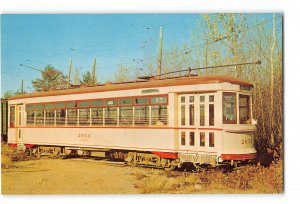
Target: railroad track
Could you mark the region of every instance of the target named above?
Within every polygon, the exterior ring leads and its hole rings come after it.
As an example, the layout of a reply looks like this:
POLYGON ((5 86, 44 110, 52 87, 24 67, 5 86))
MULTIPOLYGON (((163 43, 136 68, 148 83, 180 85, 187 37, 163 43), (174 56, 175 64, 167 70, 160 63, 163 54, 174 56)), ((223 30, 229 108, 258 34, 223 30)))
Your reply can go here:
POLYGON ((107 164, 111 166, 129 166, 125 163, 127 162, 118 161, 114 161, 106 159, 102 159, 88 158, 70 158, 69 160, 81 161, 90 162, 103 164, 107 164))
MULTIPOLYGON (((67 158, 62 158, 67 160, 81 161, 90 162, 108 165, 110 166, 129 167, 137 167, 150 168, 160 170, 165 169, 155 166, 151 165, 141 164, 135 165, 129 164, 125 161, 115 160, 106 158, 88 157, 79 157, 74 155, 72 156, 67 158)), ((49 154, 46 153, 33 156, 24 155, 24 153, 22 154, 15 152, 15 153, 11 155, 14 161, 30 160, 47 158, 50 159, 63 159, 61 158, 63 157, 57 155, 49 154)), ((241 166, 236 167, 230 166, 220 166, 202 169, 202 170, 207 171, 221 171, 224 173, 228 173, 241 170, 247 167, 247 165, 243 165, 241 166)), ((190 165, 191 166, 184 166, 179 169, 177 169, 173 172, 183 173, 181 172, 190 173, 197 173, 201 172, 201 170, 197 170, 190 165)))

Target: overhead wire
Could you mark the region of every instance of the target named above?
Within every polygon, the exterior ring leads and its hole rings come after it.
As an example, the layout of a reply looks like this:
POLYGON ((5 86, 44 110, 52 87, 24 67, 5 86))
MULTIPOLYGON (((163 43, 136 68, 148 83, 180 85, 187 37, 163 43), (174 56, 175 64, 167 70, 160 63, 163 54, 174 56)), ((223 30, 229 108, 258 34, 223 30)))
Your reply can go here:
MULTIPOLYGON (((152 26, 144 26, 143 24, 143 26, 145 30, 137 32, 138 33, 129 34, 121 36, 108 40, 94 43, 91 45, 78 48, 72 48, 73 46, 69 49, 73 50, 70 53, 70 50, 47 57, 47 59, 50 59, 56 56, 68 54, 71 54, 75 51, 77 53, 82 50, 97 46, 98 45, 106 43, 110 43, 117 40, 133 36, 138 35, 142 33, 144 33, 150 30, 151 31, 153 32, 154 30, 150 27, 152 26)), ((123 64, 127 64, 134 63, 132 59, 131 61, 122 62, 115 64, 111 65, 99 66, 99 67, 103 68, 107 67, 112 66, 123 64)), ((164 26, 179 22, 174 20, 174 21, 169 22, 162 25, 164 26)), ((188 16, 182 19, 180 20, 184 20, 191 17, 192 16, 188 16)), ((106 54, 101 54, 103 55, 98 55, 97 57, 103 56, 106 54)), ((67 47, 65 43, 63 47, 67 47)), ((52 63, 45 63, 47 64, 54 64, 52 63)), ((41 61, 38 62, 42 63, 41 61)), ((131 24, 130 24, 131 26, 133 25, 131 24)), ((114 58, 116 57, 111 57, 114 58)), ((141 23, 140 25, 142 25, 141 23)), ((36 61, 35 59, 34 61, 36 61)), ((44 63, 46 62, 42 62, 44 63)))
MULTIPOLYGON (((170 51, 169 53, 163 53, 163 56, 165 56, 183 51, 185 52, 175 56, 181 56, 189 54, 195 49, 201 46, 216 43, 224 40, 231 36, 229 34, 228 36, 224 36, 220 38, 214 39, 211 40, 201 44, 186 48, 174 51, 170 51)), ((74 49, 75 52, 85 49, 87 49, 96 46, 100 44, 107 43, 120 39, 129 37, 141 34, 141 33, 148 32, 146 31, 150 29, 146 29, 146 30, 131 34, 121 36, 105 41, 100 41, 102 42, 95 43, 89 46, 85 46, 80 48, 74 49)), ((269 19, 261 21, 260 23, 254 25, 247 28, 242 31, 233 31, 238 35, 239 35, 244 32, 246 32, 260 25, 267 23, 273 19, 274 17, 273 17, 269 19)), ((120 65, 124 65, 134 63, 134 62, 135 61, 131 60, 130 61, 122 62, 114 64, 99 66, 97 67, 101 68, 110 67, 120 65)), ((171 22, 161 25, 164 26, 174 23, 178 23, 178 21, 173 21, 175 22, 171 22)), ((280 15, 275 17, 275 18, 283 17, 280 15)), ((69 51, 61 54, 66 54, 70 53, 69 51)), ((190 18, 190 16, 183 18, 184 19, 190 18)), ((59 54, 53 56, 49 58, 51 58, 54 56, 58 56, 59 54)), ((104 54, 103 55, 99 55, 99 56, 103 56, 104 54)))
POLYGON ((161 76, 171 74, 183 72, 187 71, 190 72, 196 70, 201 70, 212 69, 224 67, 236 67, 246 65, 250 65, 255 64, 260 65, 261 63, 261 62, 259 59, 258 61, 252 62, 237 63, 233 64, 219 65, 214 66, 210 66, 194 68, 188 68, 188 69, 172 71, 157 75, 151 76, 154 77, 161 76))
MULTIPOLYGON (((138 35, 142 33, 144 33, 150 30, 150 32, 152 32, 154 31, 151 26, 143 26, 145 30, 137 32, 137 33, 130 34, 117 37, 109 40, 97 42, 92 44, 91 45, 78 48, 74 48, 74 51, 77 52, 81 50, 87 49, 93 47, 94 47, 101 44, 110 43, 117 40, 133 36, 138 35)), ((53 55, 49 57, 48 56, 48 60, 50 57, 50 59, 56 56, 68 54, 70 54, 70 51, 65 52, 61 53, 60 53, 53 55)), ((173 20, 173 21, 163 24, 163 26, 170 25, 168 24, 178 23, 178 21, 173 20)), ((195 16, 188 16, 182 19, 180 20, 184 20, 195 16)), ((101 55, 98 55, 98 57, 100 56, 104 56, 105 54, 101 55)), ((124 64, 122 63, 117 63, 120 64, 124 64)))
MULTIPOLYGON (((234 34, 230 34, 232 35, 224 36, 220 38, 213 39, 204 43, 202 43, 198 45, 181 49, 179 50, 172 51, 165 53, 163 53, 163 57, 164 56, 174 55, 175 57, 179 57, 187 55, 191 53, 195 49, 198 47, 208 45, 222 41, 228 38, 234 34), (183 53, 177 54, 175 54, 182 51, 184 51, 183 53)), ((248 32, 248 31, 253 29, 257 27, 258 26, 265 24, 273 20, 274 17, 271 17, 271 18, 263 20, 257 24, 251 26, 246 29, 245 29, 241 31, 233 31, 238 35, 242 34, 240 33, 248 32)), ((282 17, 282 15, 279 15, 274 18, 277 18, 282 17)))
MULTIPOLYGON (((180 49, 175 51, 171 51, 163 54, 163 56, 167 56, 181 51, 185 51, 185 53, 179 55, 181 55, 188 54, 192 52, 192 50, 201 46, 208 45, 222 41, 228 38, 234 34, 231 34, 231 35, 220 37, 222 38, 218 38, 212 39, 209 41, 206 40, 206 42, 193 46, 186 48, 180 49)), ((248 31, 253 29, 254 28, 263 24, 265 24, 273 20, 274 17, 270 18, 266 20, 263 20, 259 23, 254 25, 247 28, 242 31, 234 31, 232 32, 238 34, 236 35, 240 35, 240 34, 248 31)), ((277 18, 282 17, 282 15, 279 15, 274 18, 277 18)), ((203 38, 202 40, 204 40, 203 38)))

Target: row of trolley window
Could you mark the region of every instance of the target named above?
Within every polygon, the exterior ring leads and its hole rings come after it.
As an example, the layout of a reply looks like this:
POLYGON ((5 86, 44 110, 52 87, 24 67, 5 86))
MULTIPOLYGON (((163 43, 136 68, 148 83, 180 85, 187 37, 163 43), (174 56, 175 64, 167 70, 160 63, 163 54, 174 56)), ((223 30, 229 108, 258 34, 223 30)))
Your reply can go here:
MULTIPOLYGON (((155 95, 157 96, 139 97, 132 97, 88 100, 76 101, 71 101, 43 103, 26 104, 25 108, 26 114, 26 124, 32 126, 55 125, 78 125, 82 126, 105 125, 168 125, 168 99, 167 95, 155 95)), ((180 96, 179 102, 180 112, 180 120, 179 124, 182 126, 215 126, 215 95, 208 95, 192 95, 180 96), (199 118, 197 123, 196 125, 195 117, 199 118)), ((250 124, 250 96, 236 93, 224 92, 222 97, 223 111, 223 124, 250 124)), ((10 106, 10 127, 14 127, 15 113, 15 106, 10 106)))
POLYGON ((198 132, 200 133, 191 132, 181 131, 180 145, 183 146, 191 146, 210 147, 214 147, 215 145, 215 133, 213 132, 208 132, 208 145, 206 139, 205 132, 198 132), (194 138, 197 137, 198 137, 198 139, 194 138))
POLYGON ((162 96, 144 97, 135 98, 103 99, 80 101, 74 101, 50 103, 38 104, 26 104, 26 119, 27 125, 43 126, 44 125, 78 125, 82 126, 97 125, 168 125, 167 108, 168 99, 166 95, 162 96))

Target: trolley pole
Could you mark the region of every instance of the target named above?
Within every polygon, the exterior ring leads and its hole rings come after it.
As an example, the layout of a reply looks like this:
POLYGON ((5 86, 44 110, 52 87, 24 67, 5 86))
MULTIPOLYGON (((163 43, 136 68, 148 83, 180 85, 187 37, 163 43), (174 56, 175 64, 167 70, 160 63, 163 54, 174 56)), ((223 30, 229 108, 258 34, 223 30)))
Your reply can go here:
POLYGON ((92 84, 95 85, 96 85, 96 58, 95 58, 93 63, 92 70, 92 84))
POLYGON ((71 72, 72 64, 72 60, 70 57, 70 61, 68 73, 68 77, 67 88, 70 88, 70 82, 71 72))
POLYGON ((161 77, 161 73, 162 57, 162 48, 163 44, 162 46, 163 42, 163 27, 160 27, 160 39, 159 54, 158 65, 157 72, 157 76, 158 74, 160 80, 161 77))
POLYGON ((24 80, 22 78, 21 83, 21 88, 20 89, 22 95, 24 92, 24 80))

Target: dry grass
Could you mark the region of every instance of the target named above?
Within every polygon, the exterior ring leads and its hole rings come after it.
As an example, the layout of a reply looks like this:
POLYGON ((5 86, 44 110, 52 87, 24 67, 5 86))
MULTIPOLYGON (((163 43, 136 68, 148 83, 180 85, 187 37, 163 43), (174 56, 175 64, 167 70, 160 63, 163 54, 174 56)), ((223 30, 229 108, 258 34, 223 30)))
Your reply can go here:
POLYGON ((1 168, 6 168, 6 169, 14 166, 14 162, 27 160, 31 158, 32 160, 32 157, 27 156, 25 152, 23 151, 19 151, 15 149, 10 148, 7 144, 2 143, 1 146, 1 168))
POLYGON ((276 164, 272 164, 270 167, 254 166, 247 166, 235 171, 231 173, 226 173, 226 174, 219 170, 214 170, 198 173, 170 172, 162 172, 158 174, 149 174, 145 176, 141 175, 136 175, 139 181, 135 186, 143 193, 147 194, 154 193, 181 193, 185 194, 194 193, 245 193, 243 194, 252 193, 283 193, 283 177, 282 160, 276 164))
POLYGON ((5 144, 1 144, 1 168, 9 168, 13 166, 13 163, 11 155, 12 155, 13 151, 9 146, 5 144))

